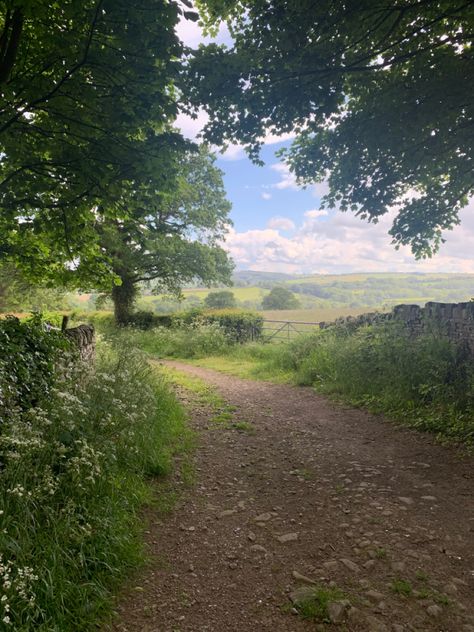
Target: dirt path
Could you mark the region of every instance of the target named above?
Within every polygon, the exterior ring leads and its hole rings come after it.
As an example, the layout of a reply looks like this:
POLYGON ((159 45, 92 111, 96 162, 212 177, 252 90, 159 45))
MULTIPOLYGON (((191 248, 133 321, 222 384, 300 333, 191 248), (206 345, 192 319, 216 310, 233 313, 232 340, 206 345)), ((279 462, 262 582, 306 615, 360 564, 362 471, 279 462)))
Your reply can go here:
POLYGON ((211 421, 212 414, 201 407, 194 410, 194 424, 199 434, 199 447, 195 456, 197 482, 186 498, 164 521, 153 520, 148 540, 158 563, 144 572, 138 587, 123 598, 114 630, 149 632, 270 632, 337 629, 370 632, 435 631, 474 632, 474 533, 473 460, 461 457, 455 449, 437 445, 430 437, 396 427, 362 411, 335 406, 309 389, 242 380, 204 369, 173 363, 175 367, 202 378, 215 386, 228 403, 237 407, 233 419, 252 423, 241 431, 211 421), (310 585, 296 574, 303 575, 332 590, 330 610, 333 625, 306 620, 292 610, 291 596, 297 601, 310 585))

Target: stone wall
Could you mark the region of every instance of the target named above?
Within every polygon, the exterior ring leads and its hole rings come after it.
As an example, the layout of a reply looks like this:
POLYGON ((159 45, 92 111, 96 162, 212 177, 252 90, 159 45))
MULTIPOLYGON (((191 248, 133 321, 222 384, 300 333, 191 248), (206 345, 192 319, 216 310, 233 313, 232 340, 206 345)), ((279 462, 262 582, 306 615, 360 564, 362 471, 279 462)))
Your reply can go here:
POLYGON ((82 360, 87 361, 93 360, 95 353, 95 331, 92 325, 83 324, 76 327, 68 329, 64 329, 64 335, 72 341, 79 351, 80 356, 82 360))
POLYGON ((322 328, 332 325, 342 325, 357 328, 365 325, 391 321, 400 323, 414 335, 419 335, 423 333, 433 333, 437 335, 444 336, 456 343, 465 346, 474 354, 474 302, 454 303, 445 303, 429 302, 423 307, 416 305, 398 305, 389 313, 369 313, 358 316, 338 319, 333 323, 320 323, 322 328))

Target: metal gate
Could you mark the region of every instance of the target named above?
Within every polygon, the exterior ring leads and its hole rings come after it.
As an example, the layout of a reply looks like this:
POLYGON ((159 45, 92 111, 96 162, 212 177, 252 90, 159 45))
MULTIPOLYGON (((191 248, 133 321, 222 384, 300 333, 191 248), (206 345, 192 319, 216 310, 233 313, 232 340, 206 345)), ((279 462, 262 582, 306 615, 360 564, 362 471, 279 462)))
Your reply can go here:
POLYGON ((320 326, 318 322, 289 321, 264 319, 263 322, 262 332, 264 342, 289 342, 300 335, 309 333, 320 326))

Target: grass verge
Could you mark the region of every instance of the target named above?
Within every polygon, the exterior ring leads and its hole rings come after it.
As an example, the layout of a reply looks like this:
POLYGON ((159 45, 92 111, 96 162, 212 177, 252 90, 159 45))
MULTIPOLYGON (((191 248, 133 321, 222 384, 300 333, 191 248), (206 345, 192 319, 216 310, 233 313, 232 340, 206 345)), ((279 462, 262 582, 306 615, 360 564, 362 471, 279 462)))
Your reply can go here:
POLYGON ((74 632, 90 630, 109 616, 116 588, 144 559, 141 511, 143 505, 154 501, 151 482, 169 474, 174 456, 188 449, 190 440, 184 413, 165 381, 141 354, 130 351, 119 353, 108 345, 101 344, 95 367, 76 367, 65 372, 41 407, 15 411, 1 429, 0 448, 2 462, 0 496, 0 579, 3 594, 0 604, 0 629, 22 632, 74 632))

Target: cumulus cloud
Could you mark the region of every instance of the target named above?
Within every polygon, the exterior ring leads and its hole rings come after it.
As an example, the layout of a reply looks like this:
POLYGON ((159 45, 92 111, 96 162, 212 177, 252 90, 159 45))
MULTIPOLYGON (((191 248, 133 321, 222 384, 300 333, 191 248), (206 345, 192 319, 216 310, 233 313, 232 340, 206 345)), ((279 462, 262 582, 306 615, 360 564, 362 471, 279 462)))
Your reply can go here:
POLYGON ((175 127, 177 127, 185 137, 191 140, 196 140, 209 118, 207 114, 204 110, 200 110, 195 119, 183 113, 179 114, 175 122, 175 127))
POLYGON ((280 230, 286 230, 284 231, 292 230, 296 228, 295 223, 291 219, 283 217, 272 217, 267 224, 268 228, 280 230))
POLYGON ((280 177, 279 181, 272 186, 272 187, 280 190, 289 189, 298 189, 299 187, 296 181, 295 174, 291 173, 289 167, 284 163, 276 163, 271 165, 271 169, 277 172, 280 177))
POLYGON ((328 216, 328 211, 323 209, 312 209, 314 210, 309 210, 304 213, 304 216, 311 219, 315 219, 319 217, 328 216))
POLYGON ((261 195, 261 197, 265 200, 269 200, 273 197, 272 196, 271 194, 267 192, 263 192, 261 195))
POLYGON ((445 234, 446 241, 438 255, 429 260, 416 261, 407 247, 395 250, 387 233, 391 225, 394 212, 383 217, 378 224, 370 224, 349 213, 331 212, 323 222, 316 218, 308 218, 301 223, 290 236, 282 235, 280 231, 289 230, 277 222, 288 218, 273 218, 265 229, 240 232, 233 230, 226 241, 226 247, 234 258, 238 266, 256 270, 296 273, 344 273, 357 271, 376 272, 474 272, 474 262, 472 255, 474 248, 474 201, 461 214, 461 225, 445 234))

